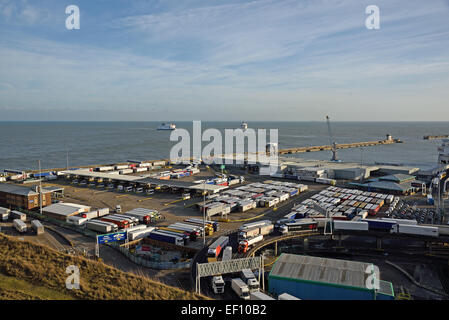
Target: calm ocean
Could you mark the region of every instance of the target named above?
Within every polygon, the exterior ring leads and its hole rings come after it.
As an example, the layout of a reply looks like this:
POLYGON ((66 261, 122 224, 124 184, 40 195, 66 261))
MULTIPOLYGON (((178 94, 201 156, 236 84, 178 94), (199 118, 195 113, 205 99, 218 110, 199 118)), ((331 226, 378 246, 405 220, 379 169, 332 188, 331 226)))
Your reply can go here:
MULTIPOLYGON (((122 162, 130 159, 141 160, 168 158, 171 146, 176 143, 169 141, 170 131, 156 131, 159 122, 0 122, 0 169, 37 169, 37 159, 41 160, 42 168, 66 167, 66 154, 69 153, 69 166, 76 166, 122 162)), ((377 162, 400 163, 408 165, 431 165, 436 163, 439 140, 423 140, 423 135, 449 134, 449 122, 333 122, 332 133, 337 143, 341 143, 384 139, 386 134, 391 134, 395 138, 403 140, 403 144, 367 147, 363 149, 354 149, 338 150, 339 158, 345 161, 363 162, 364 164, 377 162)), ((249 128, 278 129, 280 148, 330 144, 326 122, 254 122, 248 121, 249 128)), ((240 122, 202 122, 202 128, 232 129, 240 127, 240 122)), ((330 151, 297 154, 296 157, 315 159, 330 159, 330 151)), ((177 127, 191 131, 193 122, 177 122, 177 127)))

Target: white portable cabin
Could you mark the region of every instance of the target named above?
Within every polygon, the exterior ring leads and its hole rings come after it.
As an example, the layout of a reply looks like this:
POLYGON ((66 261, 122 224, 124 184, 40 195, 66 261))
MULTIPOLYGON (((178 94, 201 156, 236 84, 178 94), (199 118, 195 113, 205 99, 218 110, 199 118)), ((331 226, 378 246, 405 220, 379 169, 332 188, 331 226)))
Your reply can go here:
POLYGON ((26 223, 19 219, 14 219, 13 221, 13 225, 16 230, 21 233, 25 233, 27 230, 27 228, 26 223))

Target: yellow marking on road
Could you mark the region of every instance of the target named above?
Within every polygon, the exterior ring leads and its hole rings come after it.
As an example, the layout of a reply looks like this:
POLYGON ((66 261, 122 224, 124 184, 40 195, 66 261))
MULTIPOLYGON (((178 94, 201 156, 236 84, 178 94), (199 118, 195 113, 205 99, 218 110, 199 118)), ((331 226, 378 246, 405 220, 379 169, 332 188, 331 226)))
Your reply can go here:
POLYGON ((126 195, 123 195, 115 196, 115 198, 127 197, 129 195, 124 194, 126 195))
POLYGON ((188 208, 200 203, 202 203, 202 201, 198 201, 198 202, 193 203, 185 206, 185 208, 188 208))
POLYGON ((165 203, 164 206, 167 206, 174 203, 179 202, 184 200, 182 199, 179 199, 172 201, 168 203, 165 203))
POLYGON ((98 191, 94 192, 94 194, 98 194, 108 192, 107 190, 101 190, 103 191, 98 191))
POLYGON ((150 196, 149 198, 139 199, 138 202, 141 202, 152 199, 150 196))

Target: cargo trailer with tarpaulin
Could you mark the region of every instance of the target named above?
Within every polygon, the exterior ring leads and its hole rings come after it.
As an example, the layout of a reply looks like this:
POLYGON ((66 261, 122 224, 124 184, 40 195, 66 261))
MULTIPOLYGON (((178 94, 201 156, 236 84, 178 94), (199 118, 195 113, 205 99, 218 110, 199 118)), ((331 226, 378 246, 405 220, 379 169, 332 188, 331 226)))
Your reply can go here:
POLYGON ((375 266, 373 264, 353 261, 298 255, 283 253, 275 262, 268 276, 268 292, 276 296, 285 293, 298 297, 304 300, 394 300, 394 291, 391 283, 376 278, 372 271, 375 266), (379 284, 378 288, 372 283, 372 279, 379 280, 379 284))

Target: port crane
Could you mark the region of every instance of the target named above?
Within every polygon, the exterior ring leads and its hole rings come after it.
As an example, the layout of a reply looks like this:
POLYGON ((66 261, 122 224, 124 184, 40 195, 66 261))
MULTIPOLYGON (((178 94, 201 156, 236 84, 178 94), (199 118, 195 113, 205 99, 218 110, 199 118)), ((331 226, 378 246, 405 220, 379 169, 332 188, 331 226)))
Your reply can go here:
POLYGON ((339 162, 337 155, 337 148, 336 143, 333 138, 331 130, 330 121, 330 120, 329 116, 326 116, 327 123, 329 136, 332 155, 331 161, 339 162))

